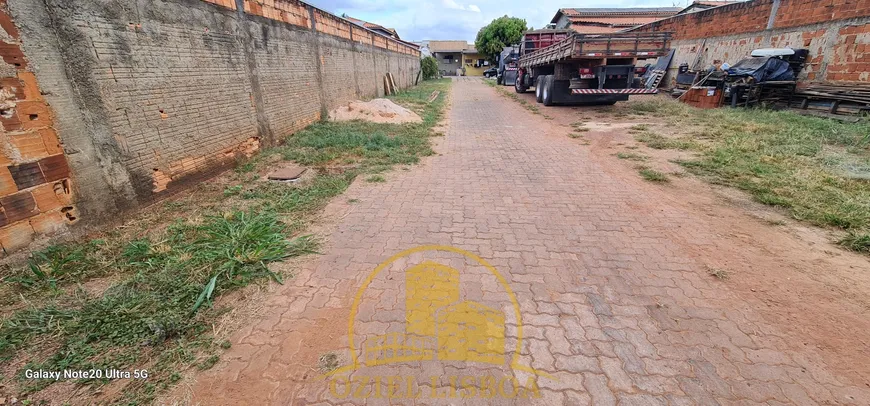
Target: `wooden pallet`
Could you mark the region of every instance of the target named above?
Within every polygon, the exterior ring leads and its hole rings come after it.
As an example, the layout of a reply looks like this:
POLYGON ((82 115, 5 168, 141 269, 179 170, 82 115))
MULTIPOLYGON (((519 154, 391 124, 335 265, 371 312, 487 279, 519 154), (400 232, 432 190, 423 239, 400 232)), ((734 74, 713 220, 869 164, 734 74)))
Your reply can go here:
POLYGON ((819 85, 811 85, 804 89, 797 91, 795 95, 797 99, 802 99, 800 106, 802 109, 806 109, 812 101, 821 101, 830 102, 830 106, 827 110, 829 114, 842 114, 839 109, 848 105, 850 110, 856 110, 858 114, 865 114, 870 111, 870 86, 862 85, 821 84, 819 85))

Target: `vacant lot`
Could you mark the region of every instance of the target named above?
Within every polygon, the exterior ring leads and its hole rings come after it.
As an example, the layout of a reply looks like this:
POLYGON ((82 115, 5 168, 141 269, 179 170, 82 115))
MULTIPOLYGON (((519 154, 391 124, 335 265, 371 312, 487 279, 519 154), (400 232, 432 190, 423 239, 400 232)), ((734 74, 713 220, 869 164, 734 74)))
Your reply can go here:
POLYGON ((266 150, 249 162, 240 163, 234 172, 202 184, 188 193, 145 210, 142 216, 116 229, 85 239, 60 243, 36 252, 26 264, 4 266, 0 288, 3 320, 0 327, 1 397, 61 403, 74 399, 146 403, 181 379, 185 371, 210 369, 231 345, 221 325, 234 323, 227 315, 236 306, 247 306, 258 290, 272 281, 278 284, 293 276, 293 270, 278 264, 290 258, 317 252, 320 237, 306 232, 324 205, 347 188, 360 175, 373 182, 383 173, 399 165, 410 165, 432 153, 429 140, 444 108, 448 81, 431 81, 392 97, 394 101, 416 111, 424 119, 422 124, 377 124, 361 122, 320 122, 286 139, 284 145, 266 150), (28 370, 147 370, 148 378, 110 382, 107 376, 97 375, 72 381, 26 380, 23 371, 28 370), (265 180, 268 173, 289 161, 311 168, 296 184, 265 180), (426 101, 436 89, 442 94, 430 103, 426 101))
POLYGON ((754 109, 726 109, 702 110, 668 100, 654 99, 632 103, 616 113, 643 117, 650 116, 667 121, 665 126, 636 125, 630 129, 637 140, 654 149, 697 151, 697 157, 675 160, 679 165, 711 182, 735 187, 747 192, 760 203, 786 209, 795 218, 815 225, 832 227, 848 232, 838 242, 846 248, 870 253, 870 139, 870 123, 865 121, 856 124, 799 115, 791 112, 754 109))

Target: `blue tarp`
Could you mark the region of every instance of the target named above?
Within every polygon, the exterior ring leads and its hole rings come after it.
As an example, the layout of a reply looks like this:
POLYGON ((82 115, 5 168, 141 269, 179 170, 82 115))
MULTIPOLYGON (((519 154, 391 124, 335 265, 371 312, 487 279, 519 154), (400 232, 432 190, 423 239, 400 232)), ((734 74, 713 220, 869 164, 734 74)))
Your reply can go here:
POLYGON ((752 76, 757 82, 776 81, 790 81, 795 80, 794 72, 790 65, 785 61, 781 59, 773 57, 750 57, 742 60, 728 69, 729 76, 752 76))

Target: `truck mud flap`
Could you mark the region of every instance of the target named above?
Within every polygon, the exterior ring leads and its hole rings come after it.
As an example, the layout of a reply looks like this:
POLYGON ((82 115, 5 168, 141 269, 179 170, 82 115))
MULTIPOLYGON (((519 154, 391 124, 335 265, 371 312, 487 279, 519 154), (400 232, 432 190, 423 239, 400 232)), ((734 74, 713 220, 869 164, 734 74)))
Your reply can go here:
POLYGON ((503 85, 508 86, 515 86, 518 71, 516 70, 505 70, 504 74, 503 75, 503 85))
POLYGON ((657 94, 659 89, 632 88, 627 89, 570 89, 572 94, 578 95, 581 94, 629 94, 657 94))
MULTIPOLYGON (((575 94, 569 88, 569 80, 556 80, 554 84, 553 93, 553 101, 555 104, 568 105, 585 105, 608 104, 612 104, 619 101, 627 101, 629 98, 629 93, 611 93, 575 94)), ((642 90, 640 89, 619 89, 622 90, 642 90)))

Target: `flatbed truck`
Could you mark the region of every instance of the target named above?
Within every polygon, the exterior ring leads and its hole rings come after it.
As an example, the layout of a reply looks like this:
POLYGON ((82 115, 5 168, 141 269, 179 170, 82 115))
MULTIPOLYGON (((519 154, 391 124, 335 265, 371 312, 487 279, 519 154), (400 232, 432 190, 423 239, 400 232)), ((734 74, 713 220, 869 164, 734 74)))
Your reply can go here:
POLYGON ((630 95, 658 93, 657 89, 644 87, 640 80, 636 80, 636 75, 643 75, 645 68, 636 68, 638 61, 667 55, 670 49, 671 32, 638 33, 581 34, 568 30, 543 29, 526 32, 520 45, 519 56, 517 63, 517 79, 514 85, 517 93, 524 93, 534 86, 537 102, 548 106, 558 104, 611 104, 628 99, 630 95))

